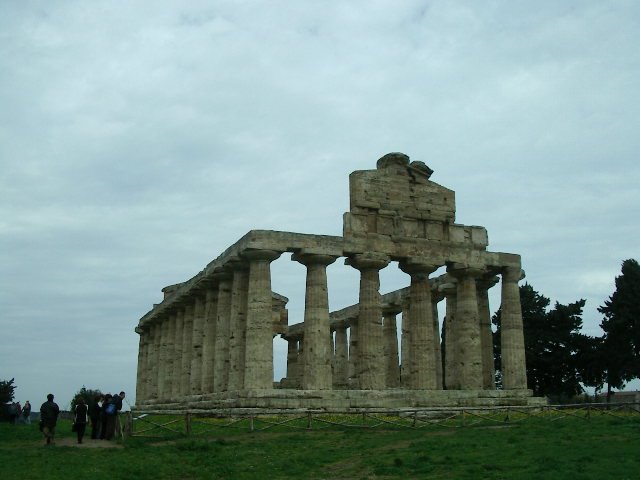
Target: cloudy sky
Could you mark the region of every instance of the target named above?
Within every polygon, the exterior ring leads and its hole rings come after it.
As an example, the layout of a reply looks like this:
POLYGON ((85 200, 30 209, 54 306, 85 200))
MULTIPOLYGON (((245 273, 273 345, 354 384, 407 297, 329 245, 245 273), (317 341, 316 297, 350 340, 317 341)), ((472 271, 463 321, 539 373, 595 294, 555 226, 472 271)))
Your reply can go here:
MULTIPOLYGON (((553 301, 568 303, 585 297, 584 331, 599 335, 597 309, 611 293, 623 259, 639 258, 640 212, 640 133, 640 4, 635 1, 318 1, 153 1, 0 1, 0 380, 15 377, 17 400, 38 403, 51 391, 63 407, 81 386, 126 392, 134 404, 138 337, 133 330, 141 316, 161 300, 161 287, 188 279, 252 228, 341 235, 342 213, 348 209, 348 173, 373 167, 381 155, 398 150, 427 163, 435 172, 431 179, 457 192, 457 222, 487 227, 492 251, 521 253, 529 284, 553 301)), ((273 266, 273 289, 290 298, 290 323, 302 320, 305 268, 283 255, 273 266)), ((358 273, 340 261, 329 267, 329 299, 333 309, 351 304, 357 297, 358 273)), ((409 278, 392 265, 382 272, 383 292, 408 285, 409 278)), ((283 375, 284 348, 276 341, 276 379, 283 375)))

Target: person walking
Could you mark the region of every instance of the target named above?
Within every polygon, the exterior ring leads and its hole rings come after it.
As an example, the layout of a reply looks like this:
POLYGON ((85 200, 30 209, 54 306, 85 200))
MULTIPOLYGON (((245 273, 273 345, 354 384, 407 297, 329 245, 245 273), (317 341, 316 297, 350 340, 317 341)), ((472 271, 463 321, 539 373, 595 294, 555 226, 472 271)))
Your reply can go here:
POLYGON ((101 438, 101 412, 103 397, 100 393, 100 395, 96 395, 89 405, 89 415, 91 423, 91 439, 97 439, 101 438))
POLYGON ((58 416, 60 411, 58 406, 54 401, 54 394, 47 394, 47 401, 42 404, 40 408, 40 420, 41 428, 46 440, 46 445, 54 444, 55 429, 58 416))
POLYGON ((81 445, 83 439, 88 421, 88 408, 83 397, 79 397, 76 404, 74 420, 75 430, 77 434, 77 443, 81 445))
POLYGON ((24 405, 22 411, 23 418, 25 424, 30 425, 31 423, 31 405, 29 401, 27 400, 24 405))

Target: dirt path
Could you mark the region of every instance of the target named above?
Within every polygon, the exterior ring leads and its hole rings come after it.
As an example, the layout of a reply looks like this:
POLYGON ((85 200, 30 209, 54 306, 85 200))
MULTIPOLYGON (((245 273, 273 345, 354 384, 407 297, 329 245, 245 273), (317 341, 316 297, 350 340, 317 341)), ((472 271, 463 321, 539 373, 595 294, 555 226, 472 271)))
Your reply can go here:
MULTIPOLYGON (((77 444, 77 439, 73 438, 55 438, 55 446, 59 447, 62 446, 82 448, 123 448, 122 445, 113 441, 101 440, 94 440, 90 438, 84 438, 82 444, 77 444)), ((44 446, 44 440, 40 443, 44 446)))

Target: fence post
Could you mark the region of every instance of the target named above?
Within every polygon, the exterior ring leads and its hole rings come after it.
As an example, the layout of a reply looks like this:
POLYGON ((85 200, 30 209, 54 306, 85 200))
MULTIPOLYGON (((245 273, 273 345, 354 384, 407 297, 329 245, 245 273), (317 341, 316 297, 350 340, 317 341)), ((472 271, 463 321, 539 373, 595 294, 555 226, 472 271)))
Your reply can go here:
POLYGON ((127 437, 131 437, 133 433, 133 417, 131 411, 127 411, 129 412, 126 412, 126 419, 125 424, 124 435, 127 437))
POLYGON ((253 432, 254 430, 254 417, 252 414, 250 417, 250 432, 253 432))
POLYGON ((311 429, 312 420, 312 416, 311 412, 307 412, 307 429, 311 429))

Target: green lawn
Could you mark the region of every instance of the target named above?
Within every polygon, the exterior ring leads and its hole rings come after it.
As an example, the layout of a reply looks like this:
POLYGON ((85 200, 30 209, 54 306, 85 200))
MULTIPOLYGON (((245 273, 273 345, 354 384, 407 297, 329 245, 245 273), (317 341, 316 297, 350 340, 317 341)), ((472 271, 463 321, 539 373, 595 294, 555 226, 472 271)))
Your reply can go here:
MULTIPOLYGON (((248 433, 246 429, 214 429, 205 434, 203 424, 195 423, 192 430, 201 434, 187 438, 169 433, 162 439, 132 438, 125 441, 122 448, 79 448, 72 446, 44 447, 37 425, 19 426, 0 423, 0 479, 66 479, 133 479, 206 479, 217 478, 236 479, 333 478, 364 479, 372 478, 487 479, 636 479, 640 474, 640 416, 614 417, 597 413, 588 420, 571 417, 531 418, 515 423, 492 423, 461 427, 459 423, 450 423, 446 426, 431 426, 417 430, 392 428, 370 430, 338 427, 293 431, 286 429, 248 433)), ((60 422, 58 430, 61 437, 72 438, 69 422, 60 422)))

